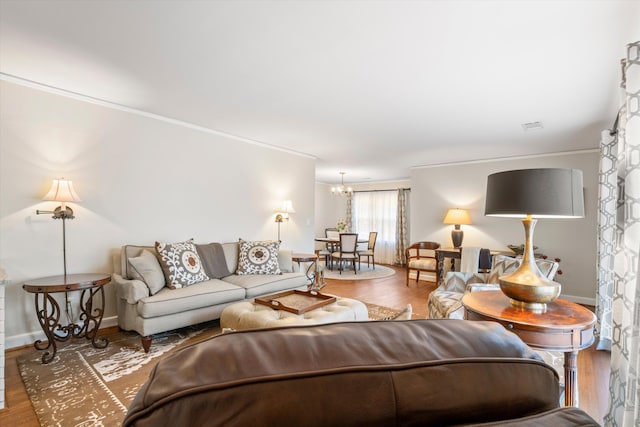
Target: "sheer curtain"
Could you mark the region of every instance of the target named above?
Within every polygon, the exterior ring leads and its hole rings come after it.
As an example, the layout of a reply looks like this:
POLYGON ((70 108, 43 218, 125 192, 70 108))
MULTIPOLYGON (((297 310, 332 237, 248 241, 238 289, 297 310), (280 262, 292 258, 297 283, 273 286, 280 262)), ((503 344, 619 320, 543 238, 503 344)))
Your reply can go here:
POLYGON ((398 202, 397 191, 394 190, 390 191, 358 192, 354 194, 351 205, 351 210, 352 230, 356 231, 361 239, 367 239, 370 231, 374 231, 378 232, 375 248, 375 255, 376 263, 389 264, 393 264, 395 260, 396 236, 396 229, 398 202))
POLYGON ((609 390, 609 409, 604 418, 605 426, 633 427, 640 425, 640 205, 640 41, 627 46, 627 58, 622 61, 622 107, 617 118, 617 131, 602 135, 601 149, 599 212, 599 248, 597 310, 600 348, 611 348, 611 370, 609 390))

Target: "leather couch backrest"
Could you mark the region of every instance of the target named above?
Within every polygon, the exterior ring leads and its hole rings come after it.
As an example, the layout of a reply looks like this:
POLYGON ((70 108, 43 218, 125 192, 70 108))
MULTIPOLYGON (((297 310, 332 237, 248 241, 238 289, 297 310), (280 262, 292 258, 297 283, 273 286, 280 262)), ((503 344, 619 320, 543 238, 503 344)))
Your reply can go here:
POLYGON ((198 425, 253 426, 270 425, 339 426, 451 425, 508 419, 540 412, 558 407, 559 389, 557 373, 517 337, 495 322, 472 322, 457 320, 418 320, 339 323, 314 326, 241 331, 222 335, 201 343, 182 349, 160 361, 132 403, 123 425, 154 426, 169 418, 174 426, 198 425))

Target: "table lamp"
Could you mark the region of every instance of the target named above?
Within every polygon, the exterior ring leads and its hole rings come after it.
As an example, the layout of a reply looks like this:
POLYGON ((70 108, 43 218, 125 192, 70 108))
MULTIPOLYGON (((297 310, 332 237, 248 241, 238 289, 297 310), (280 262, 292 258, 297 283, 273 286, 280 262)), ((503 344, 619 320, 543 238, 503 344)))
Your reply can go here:
POLYGON ((47 201, 57 201, 62 203, 53 211, 36 210, 36 214, 53 214, 52 218, 57 219, 62 219, 63 231, 63 265, 64 275, 67 276, 66 261, 66 231, 65 220, 74 218, 73 211, 70 207, 66 206, 65 202, 76 202, 81 200, 74 189, 72 181, 63 178, 59 179, 54 179, 50 190, 43 199, 47 201))
POLYGON ((453 225, 455 226, 451 233, 451 236, 454 248, 458 248, 461 246, 463 238, 463 232, 460 228, 461 224, 467 225, 471 224, 470 216, 466 210, 457 208, 449 209, 443 221, 444 224, 453 225))
POLYGON ((505 295, 509 297, 512 306, 535 312, 546 312, 546 304, 555 300, 560 294, 562 285, 546 278, 537 267, 533 252, 533 232, 538 218, 584 218, 583 183, 582 171, 574 169, 548 168, 546 169, 529 169, 505 171, 489 175, 487 182, 485 215, 490 216, 512 217, 521 218, 525 229, 525 244, 522 262, 518 269, 512 273, 499 277, 500 288, 505 295))

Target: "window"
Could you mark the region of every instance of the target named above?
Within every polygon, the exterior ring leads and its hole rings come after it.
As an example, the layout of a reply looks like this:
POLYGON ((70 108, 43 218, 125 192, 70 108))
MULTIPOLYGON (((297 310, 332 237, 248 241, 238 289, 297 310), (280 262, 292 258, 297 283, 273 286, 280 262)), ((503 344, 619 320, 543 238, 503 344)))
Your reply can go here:
POLYGON ((396 190, 385 191, 359 192, 354 193, 352 205, 352 226, 354 231, 358 232, 360 239, 368 239, 369 231, 374 231, 378 232, 375 249, 376 259, 376 263, 393 264, 395 260, 396 234, 398 193, 396 190))

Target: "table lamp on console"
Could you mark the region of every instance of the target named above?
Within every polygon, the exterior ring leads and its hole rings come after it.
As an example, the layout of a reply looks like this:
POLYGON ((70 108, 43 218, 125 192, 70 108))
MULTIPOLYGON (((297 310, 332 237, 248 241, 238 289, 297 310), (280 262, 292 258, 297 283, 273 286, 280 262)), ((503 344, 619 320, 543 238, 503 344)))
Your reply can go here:
POLYGON ((444 224, 450 225, 454 225, 454 229, 452 230, 451 235, 452 241, 454 248, 460 248, 462 243, 464 233, 463 232, 460 227, 462 225, 467 225, 471 224, 470 216, 467 210, 457 208, 453 208, 448 210, 443 221, 444 224))
POLYGON ((546 169, 529 169, 505 171, 489 175, 487 182, 485 216, 513 217, 521 218, 525 229, 525 244, 522 262, 519 268, 512 273, 499 277, 500 288, 505 295, 509 297, 512 306, 539 313, 546 311, 546 304, 557 299, 561 291, 561 285, 546 278, 537 267, 533 252, 533 232, 538 218, 584 218, 583 184, 582 171, 574 169, 548 168, 546 169))

